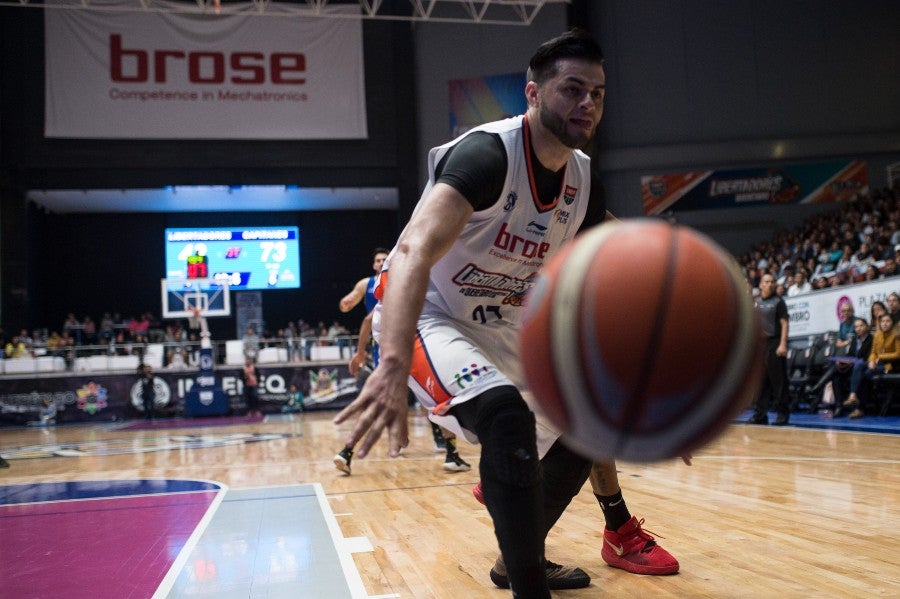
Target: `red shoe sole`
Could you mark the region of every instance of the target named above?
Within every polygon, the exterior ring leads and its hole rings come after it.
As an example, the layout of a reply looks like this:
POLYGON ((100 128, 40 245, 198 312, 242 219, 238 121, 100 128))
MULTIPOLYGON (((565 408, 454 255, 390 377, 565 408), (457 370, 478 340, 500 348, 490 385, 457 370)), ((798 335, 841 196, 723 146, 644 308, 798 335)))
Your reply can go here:
POLYGON ((485 504, 482 492, 482 487, 480 481, 472 490, 473 495, 477 501, 483 505, 485 504))

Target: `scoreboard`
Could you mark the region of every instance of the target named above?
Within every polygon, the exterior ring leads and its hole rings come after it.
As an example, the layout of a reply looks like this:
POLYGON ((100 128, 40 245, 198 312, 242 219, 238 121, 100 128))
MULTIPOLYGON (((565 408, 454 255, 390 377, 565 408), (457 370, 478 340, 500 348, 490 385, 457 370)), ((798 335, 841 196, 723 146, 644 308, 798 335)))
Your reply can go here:
POLYGON ((165 228, 165 258, 167 279, 184 279, 207 278, 227 283, 232 290, 300 288, 299 251, 299 227, 261 227, 247 228, 231 227, 200 229, 178 228, 165 228))

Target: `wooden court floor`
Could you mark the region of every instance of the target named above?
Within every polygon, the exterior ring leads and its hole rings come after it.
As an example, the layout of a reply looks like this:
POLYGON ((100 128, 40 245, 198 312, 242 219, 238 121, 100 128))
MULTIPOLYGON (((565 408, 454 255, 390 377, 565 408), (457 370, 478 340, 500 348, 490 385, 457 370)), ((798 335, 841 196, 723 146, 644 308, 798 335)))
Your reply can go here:
MULTIPOLYGON (((900 435, 752 426, 735 424, 724 436, 696 454, 693 467, 674 461, 650 465, 619 463, 620 480, 628 507, 681 563, 681 573, 666 577, 637 576, 606 566, 600 557, 602 516, 587 484, 548 538, 547 555, 553 561, 581 566, 594 580, 588 589, 556 592, 554 596, 576 599, 596 597, 900 597, 900 435)), ((218 481, 236 489, 318 482, 323 487, 344 537, 367 537, 374 550, 352 554, 369 597, 433 598, 507 597, 510 593, 493 588, 487 573, 498 552, 487 511, 472 498, 471 488, 477 481, 478 447, 462 444, 461 453, 474 467, 469 473, 448 473, 442 470, 443 454, 435 451, 429 426, 421 412, 410 412, 411 445, 399 459, 388 459, 383 447, 364 460, 354 460, 352 477, 337 473, 331 460, 346 431, 331 424, 332 413, 311 413, 240 426, 122 432, 108 425, 0 430, 0 454, 22 446, 64 444, 138 446, 176 435, 218 435, 247 432, 272 434, 272 439, 251 443, 83 456, 12 459, 10 468, 0 470, 0 485, 78 480, 148 478, 180 478, 218 481)))

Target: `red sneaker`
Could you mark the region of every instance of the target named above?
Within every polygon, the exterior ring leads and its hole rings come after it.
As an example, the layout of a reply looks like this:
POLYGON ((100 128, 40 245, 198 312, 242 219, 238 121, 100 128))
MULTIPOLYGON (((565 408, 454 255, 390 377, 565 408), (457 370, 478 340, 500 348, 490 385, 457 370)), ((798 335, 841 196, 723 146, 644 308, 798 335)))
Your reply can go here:
POLYGON ((484 506, 485 504, 482 492, 482 486, 480 480, 472 490, 472 492, 476 500, 484 506))
POLYGON ((643 518, 639 522, 633 515, 631 519, 614 532, 608 529, 604 530, 601 554, 604 561, 611 566, 620 568, 636 574, 659 575, 676 574, 679 570, 679 563, 673 556, 655 542, 654 537, 642 530, 643 518))

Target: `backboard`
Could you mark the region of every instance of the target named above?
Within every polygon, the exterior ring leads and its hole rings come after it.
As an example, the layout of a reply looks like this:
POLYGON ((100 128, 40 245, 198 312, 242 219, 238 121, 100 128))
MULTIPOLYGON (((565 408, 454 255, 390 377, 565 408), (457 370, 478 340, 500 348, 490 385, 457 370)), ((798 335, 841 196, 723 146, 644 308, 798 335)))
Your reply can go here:
POLYGON ((229 286, 227 282, 213 279, 161 279, 162 318, 194 318, 193 308, 200 308, 204 317, 227 316, 231 315, 229 286))

